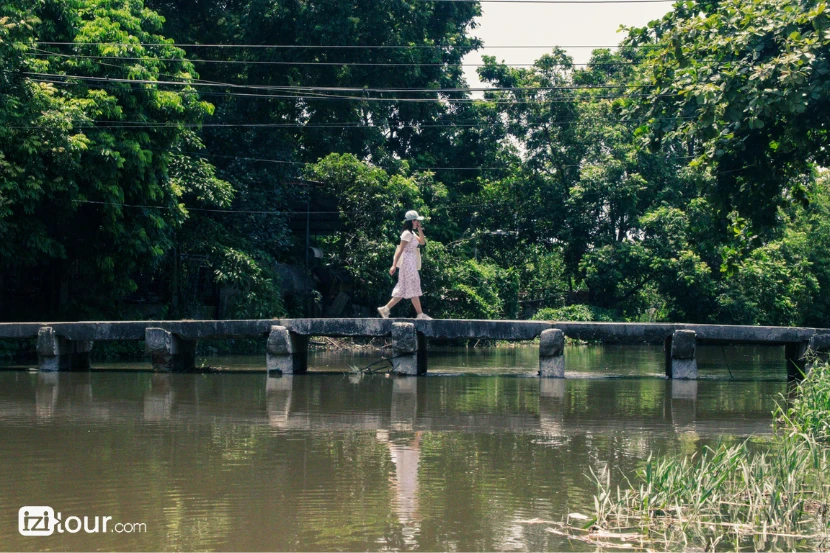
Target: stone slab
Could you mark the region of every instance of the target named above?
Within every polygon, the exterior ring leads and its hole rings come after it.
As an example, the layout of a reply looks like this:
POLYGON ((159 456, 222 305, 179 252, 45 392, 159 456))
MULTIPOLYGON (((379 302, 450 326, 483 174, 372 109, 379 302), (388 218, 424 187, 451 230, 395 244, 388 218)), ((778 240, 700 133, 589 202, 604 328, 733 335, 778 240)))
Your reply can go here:
POLYGON ((540 336, 540 340, 539 353, 540 357, 545 357, 562 356, 564 353, 565 337, 563 332, 558 329, 548 329, 543 331, 540 336))
POLYGON ((341 319, 281 319, 218 321, 135 321, 0 323, 0 339, 37 337, 39 330, 46 326, 52 327, 56 334, 65 338, 79 341, 142 340, 146 329, 150 327, 161 328, 188 340, 267 337, 274 325, 284 326, 292 332, 302 335, 341 336, 390 336, 393 322, 413 322, 418 332, 429 338, 465 339, 528 340, 536 338, 546 329, 559 328, 569 337, 584 340, 594 340, 609 343, 660 343, 677 330, 694 330, 699 343, 782 344, 807 341, 815 334, 830 335, 830 329, 728 325, 707 325, 652 323, 608 323, 552 321, 421 320, 407 319, 341 319))
POLYGON ((145 352, 151 356, 153 370, 167 372, 171 371, 178 372, 185 372, 194 370, 197 341, 185 339, 162 328, 150 328, 145 329, 145 352))
POLYGON ((393 323, 392 328, 392 346, 396 353, 412 353, 418 351, 418 339, 414 324, 410 323, 393 323))
POLYGON ((284 326, 272 326, 271 331, 267 340, 267 352, 269 356, 286 355, 290 355, 294 353, 293 347, 289 331, 284 326))
POLYGON ((830 334, 826 334, 822 335, 814 335, 811 339, 809 343, 809 349, 815 352, 820 353, 826 353, 830 352, 830 334))
POLYGON ((560 355, 558 356, 540 357, 540 365, 539 376, 542 378, 557 378, 561 379, 565 377, 565 355, 560 355))
POLYGON ((691 359, 695 359, 696 347, 696 332, 689 330, 678 330, 673 335, 671 349, 672 359, 682 359, 686 360, 691 359))
POLYGON ((672 359, 671 374, 671 378, 676 379, 685 379, 694 380, 698 378, 698 371, 696 359, 672 359))

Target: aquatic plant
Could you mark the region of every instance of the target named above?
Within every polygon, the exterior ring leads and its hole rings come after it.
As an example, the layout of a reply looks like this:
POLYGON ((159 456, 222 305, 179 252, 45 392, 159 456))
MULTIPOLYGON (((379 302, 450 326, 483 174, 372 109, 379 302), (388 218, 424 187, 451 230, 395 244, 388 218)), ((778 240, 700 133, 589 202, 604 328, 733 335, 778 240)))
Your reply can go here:
POLYGON ((626 486, 612 486, 610 472, 606 469, 593 475, 597 485, 594 501, 594 515, 582 529, 570 528, 571 533, 584 541, 592 541, 591 536, 601 535, 606 544, 637 548, 686 549, 690 548, 744 550, 820 550, 830 543, 830 451, 830 364, 817 364, 804 380, 789 407, 779 405, 774 411, 776 430, 772 440, 760 443, 748 440, 737 445, 720 444, 691 456, 649 458, 632 481, 625 479, 626 486))

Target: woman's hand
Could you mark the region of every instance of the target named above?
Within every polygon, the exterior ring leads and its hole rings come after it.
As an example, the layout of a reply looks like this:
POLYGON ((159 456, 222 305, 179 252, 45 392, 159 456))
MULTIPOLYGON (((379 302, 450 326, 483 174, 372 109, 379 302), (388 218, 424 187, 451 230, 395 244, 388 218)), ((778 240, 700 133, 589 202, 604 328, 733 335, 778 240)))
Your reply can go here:
POLYGON ((415 235, 420 245, 425 245, 426 242, 421 222, 417 220, 413 222, 413 230, 417 230, 419 232, 415 235))
POLYGON ((397 269, 397 267, 396 266, 392 266, 389 271, 390 276, 394 275, 397 269))

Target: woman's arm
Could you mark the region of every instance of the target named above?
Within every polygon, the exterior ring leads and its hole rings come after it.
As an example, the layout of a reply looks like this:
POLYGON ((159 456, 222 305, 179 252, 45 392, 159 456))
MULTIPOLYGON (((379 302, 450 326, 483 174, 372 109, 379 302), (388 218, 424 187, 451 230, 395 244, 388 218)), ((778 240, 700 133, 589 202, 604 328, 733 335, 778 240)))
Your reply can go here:
POLYGON ((418 233, 414 234, 418 241, 419 245, 425 245, 426 243, 426 239, 423 232, 423 226, 419 223, 417 227, 418 233))
POLYGON ((400 244, 397 246, 393 261, 392 267, 391 267, 389 272, 391 276, 395 273, 399 259, 407 243, 407 242, 402 240, 400 244))

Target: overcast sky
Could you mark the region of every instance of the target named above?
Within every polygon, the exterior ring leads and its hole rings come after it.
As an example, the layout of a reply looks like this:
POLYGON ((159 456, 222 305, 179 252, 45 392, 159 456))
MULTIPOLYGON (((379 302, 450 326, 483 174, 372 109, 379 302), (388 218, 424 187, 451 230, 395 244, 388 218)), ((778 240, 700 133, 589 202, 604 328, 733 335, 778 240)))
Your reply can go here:
MULTIPOLYGON (((478 26, 472 34, 484 40, 484 48, 465 57, 464 64, 481 63, 481 54, 496 56, 497 60, 509 63, 531 63, 550 49, 499 49, 492 46, 507 45, 616 45, 624 37, 618 30, 620 25, 641 26, 652 20, 660 18, 671 9, 671 2, 656 3, 602 4, 537 4, 482 3, 483 15, 477 19, 478 26)), ((585 63, 590 59, 591 48, 566 48, 576 63, 585 63)), ((469 87, 483 87, 475 72, 476 67, 464 67, 469 87)))

